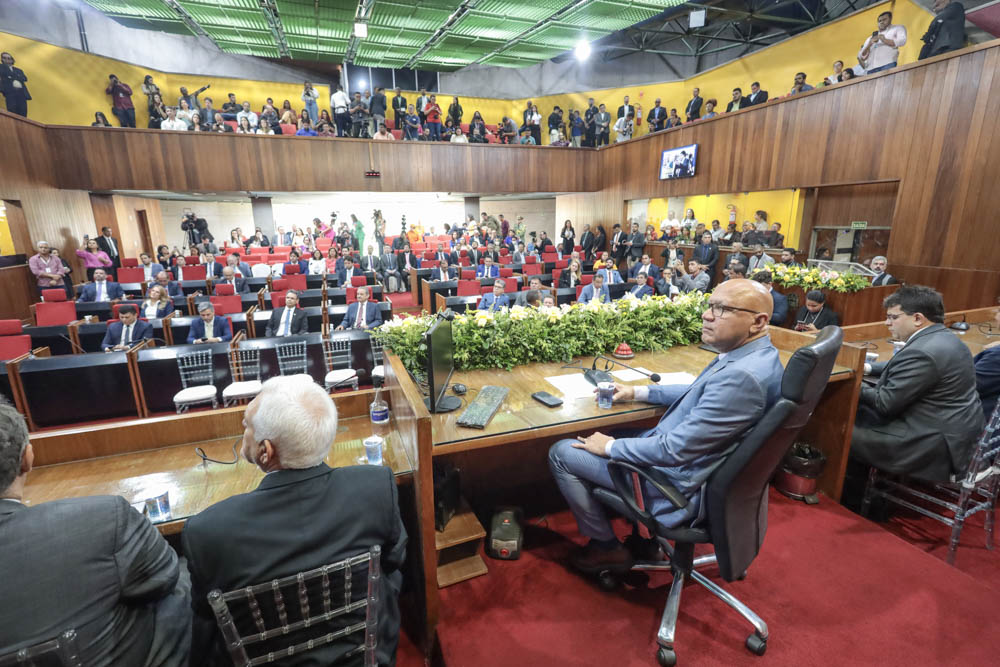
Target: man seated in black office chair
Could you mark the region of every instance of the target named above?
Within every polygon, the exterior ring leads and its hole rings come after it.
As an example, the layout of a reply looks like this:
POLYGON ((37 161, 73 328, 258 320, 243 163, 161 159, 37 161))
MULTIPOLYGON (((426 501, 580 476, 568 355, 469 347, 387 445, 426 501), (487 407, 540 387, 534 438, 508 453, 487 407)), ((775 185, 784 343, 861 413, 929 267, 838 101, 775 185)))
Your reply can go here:
POLYGON ((768 289, 751 280, 730 280, 718 286, 709 299, 709 306, 703 313, 702 341, 721 351, 691 385, 641 386, 615 385, 614 401, 638 400, 671 406, 654 429, 611 435, 596 432, 585 437, 560 440, 549 452, 550 469, 576 518, 581 533, 590 538, 589 543, 572 555, 572 564, 583 572, 596 572, 608 569, 628 569, 632 555, 617 539, 601 503, 590 494, 594 486, 614 489, 606 464, 609 458, 655 467, 690 501, 685 509, 678 509, 661 495, 651 494, 651 511, 664 525, 673 526, 698 518, 701 507, 700 488, 729 452, 778 398, 783 368, 766 330, 774 307, 768 289))

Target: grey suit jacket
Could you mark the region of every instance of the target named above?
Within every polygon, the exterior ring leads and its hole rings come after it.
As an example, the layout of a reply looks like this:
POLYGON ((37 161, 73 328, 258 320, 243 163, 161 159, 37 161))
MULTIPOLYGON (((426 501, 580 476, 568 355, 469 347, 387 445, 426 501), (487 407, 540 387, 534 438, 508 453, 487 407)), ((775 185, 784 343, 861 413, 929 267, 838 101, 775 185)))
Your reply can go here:
POLYGON ((149 521, 118 495, 64 499, 30 507, 8 500, 0 500, 0 583, 0 654, 51 639, 69 629, 76 629, 83 664, 89 667, 111 666, 186 665, 190 642, 189 580, 181 575, 177 556, 149 521))
POLYGON ((852 437, 852 454, 873 466, 891 473, 906 474, 930 480, 946 481, 951 474, 964 472, 977 439, 984 427, 984 417, 977 393, 973 359, 968 347, 942 324, 934 324, 916 333, 890 361, 873 364, 871 373, 879 378, 876 386, 862 386, 857 417, 852 437))
POLYGON ((648 402, 671 406, 656 426, 633 437, 616 438, 610 449, 610 458, 659 468, 691 502, 685 510, 678 510, 662 496, 651 495, 650 508, 659 521, 669 526, 683 523, 697 516, 701 505, 700 490, 710 475, 747 432, 778 399, 783 371, 778 354, 767 335, 742 346, 711 362, 691 385, 650 386, 648 402))

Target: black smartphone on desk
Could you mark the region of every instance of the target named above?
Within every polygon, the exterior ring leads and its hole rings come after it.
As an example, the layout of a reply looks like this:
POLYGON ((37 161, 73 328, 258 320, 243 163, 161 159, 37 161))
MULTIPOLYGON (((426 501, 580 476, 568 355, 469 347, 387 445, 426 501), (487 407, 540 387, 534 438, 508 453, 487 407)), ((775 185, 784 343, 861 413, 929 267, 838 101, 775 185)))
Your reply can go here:
POLYGON ((563 404, 563 400, 545 391, 540 391, 532 394, 531 397, 536 400, 549 407, 557 407, 563 404))

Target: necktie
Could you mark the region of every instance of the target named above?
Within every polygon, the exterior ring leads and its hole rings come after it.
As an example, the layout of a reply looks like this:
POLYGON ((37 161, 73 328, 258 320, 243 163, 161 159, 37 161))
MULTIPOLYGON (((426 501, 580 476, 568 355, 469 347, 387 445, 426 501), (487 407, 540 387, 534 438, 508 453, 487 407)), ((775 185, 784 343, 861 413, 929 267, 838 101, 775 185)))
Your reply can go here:
POLYGON ((355 321, 354 328, 361 329, 363 327, 365 304, 358 302, 358 313, 355 321))
POLYGON ((131 341, 131 331, 132 325, 125 325, 121 341, 121 345, 128 345, 131 341))
POLYGON ((98 282, 96 285, 96 294, 95 301, 104 301, 103 288, 103 282, 98 282))
POLYGON ((110 257, 116 257, 118 253, 113 239, 111 237, 107 237, 106 236, 110 251, 110 257))
POLYGON ((290 329, 292 316, 292 310, 286 306, 284 314, 284 324, 282 328, 282 335, 287 337, 290 333, 290 329))

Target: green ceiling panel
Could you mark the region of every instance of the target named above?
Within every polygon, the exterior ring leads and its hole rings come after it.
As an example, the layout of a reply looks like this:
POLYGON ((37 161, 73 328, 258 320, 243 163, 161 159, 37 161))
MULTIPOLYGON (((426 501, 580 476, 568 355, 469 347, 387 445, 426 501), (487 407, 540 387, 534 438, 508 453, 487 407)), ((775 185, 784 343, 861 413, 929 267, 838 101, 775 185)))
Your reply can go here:
MULTIPOLYGON (((373 0, 367 37, 358 43, 353 62, 361 66, 398 67, 451 71, 477 61, 507 67, 523 67, 552 58, 573 48, 582 38, 591 41, 655 16, 668 8, 682 4, 682 0, 591 0, 574 9, 560 13, 574 4, 572 0, 481 0, 473 9, 461 9, 463 0, 373 0), (446 28, 442 29, 458 10, 457 18, 446 28)), ((186 34, 199 30, 210 36, 223 51, 278 59, 283 51, 295 59, 343 62, 351 42, 359 0, 274 0, 273 6, 286 42, 280 46, 259 0, 177 0, 180 11, 163 0, 86 0, 90 5, 128 27, 186 34)))

